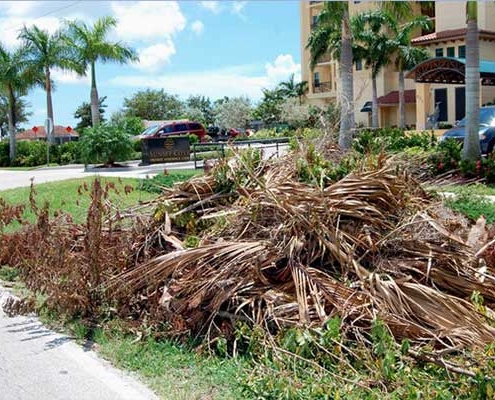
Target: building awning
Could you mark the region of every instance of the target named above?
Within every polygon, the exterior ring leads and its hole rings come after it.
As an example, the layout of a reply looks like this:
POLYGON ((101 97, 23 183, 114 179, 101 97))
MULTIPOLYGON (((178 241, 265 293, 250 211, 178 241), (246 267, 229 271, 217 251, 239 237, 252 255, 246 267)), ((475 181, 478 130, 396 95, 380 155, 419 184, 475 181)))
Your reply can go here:
MULTIPOLYGON (((460 28, 458 29, 454 29, 435 32, 425 35, 417 37, 411 40, 411 44, 416 45, 427 45, 431 44, 456 40, 465 40, 467 28, 460 28)), ((495 32, 487 30, 479 29, 479 38, 484 40, 495 41, 495 32)))
POLYGON ((372 111, 372 101, 367 101, 363 106, 360 111, 362 112, 366 112, 371 113, 372 111))
MULTIPOLYGON (((405 77, 413 79, 415 82, 424 83, 462 84, 465 84, 465 65, 466 61, 464 58, 444 57, 435 57, 427 60, 419 64, 409 72, 405 77)), ((482 85, 489 86, 495 86, 495 61, 480 60, 480 76, 482 85)))
MULTIPOLYGON (((378 106, 388 106, 395 105, 399 104, 399 91, 391 91, 385 95, 378 98, 378 106)), ((405 104, 412 103, 416 103, 416 92, 413 88, 412 90, 405 90, 404 92, 405 104)))

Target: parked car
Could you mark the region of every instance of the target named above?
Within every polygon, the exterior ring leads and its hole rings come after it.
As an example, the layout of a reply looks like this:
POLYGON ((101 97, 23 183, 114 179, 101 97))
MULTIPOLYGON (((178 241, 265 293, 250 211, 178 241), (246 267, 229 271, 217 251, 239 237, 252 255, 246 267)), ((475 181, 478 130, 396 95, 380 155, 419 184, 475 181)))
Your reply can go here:
POLYGON ((207 130, 208 135, 215 141, 226 141, 232 138, 236 137, 242 133, 240 130, 234 128, 226 129, 220 129, 219 127, 215 126, 209 126, 207 130))
MULTIPOLYGON (((493 152, 495 145, 495 106, 488 106, 480 108, 479 131, 478 129, 481 149, 482 154, 488 154, 493 152)), ((452 139, 460 141, 464 141, 466 129, 467 119, 463 118, 453 128, 448 130, 442 135, 441 140, 452 139)))
POLYGON ((162 124, 153 125, 144 130, 139 136, 140 139, 162 138, 167 136, 184 135, 194 134, 194 135, 198 136, 199 141, 204 141, 207 133, 203 125, 197 122, 189 121, 173 121, 162 124))

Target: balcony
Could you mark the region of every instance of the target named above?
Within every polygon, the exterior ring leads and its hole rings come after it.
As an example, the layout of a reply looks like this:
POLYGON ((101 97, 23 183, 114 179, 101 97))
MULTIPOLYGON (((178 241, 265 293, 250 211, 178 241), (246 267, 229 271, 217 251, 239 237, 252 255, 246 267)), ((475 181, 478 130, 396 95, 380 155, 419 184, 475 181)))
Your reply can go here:
POLYGON ((317 63, 318 64, 328 63, 332 61, 331 55, 328 53, 318 58, 317 63))
POLYGON ((313 93, 327 93, 332 91, 332 83, 331 81, 329 82, 315 82, 313 86, 313 93))

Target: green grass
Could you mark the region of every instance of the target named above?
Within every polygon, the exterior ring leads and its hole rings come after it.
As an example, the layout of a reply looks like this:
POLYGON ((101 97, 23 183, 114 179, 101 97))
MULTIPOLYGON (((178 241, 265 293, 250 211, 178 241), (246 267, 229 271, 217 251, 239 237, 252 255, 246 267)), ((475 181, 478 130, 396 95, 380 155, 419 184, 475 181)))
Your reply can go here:
POLYGON ((199 355, 182 345, 168 341, 158 341, 151 339, 136 341, 134 337, 126 336, 120 333, 111 334, 107 331, 98 330, 93 338, 98 346, 98 352, 105 358, 121 369, 137 372, 148 386, 154 390, 161 398, 169 400, 218 399, 235 399, 244 398, 238 378, 245 373, 242 362, 238 359, 223 359, 213 356, 199 355))
POLYGON ((480 184, 473 185, 452 185, 433 188, 437 191, 454 193, 455 197, 450 197, 446 199, 446 205, 455 211, 459 212, 473 221, 476 221, 479 217, 483 215, 489 224, 495 222, 495 203, 490 199, 484 196, 495 196, 495 187, 490 185, 480 184))
MULTIPOLYGON (((82 190, 80 195, 77 190, 85 183, 89 189, 95 177, 81 179, 72 179, 35 185, 37 204, 41 207, 45 202, 49 202, 51 214, 58 210, 71 214, 75 222, 80 223, 84 222, 90 201, 89 192, 82 190)), ((124 186, 129 185, 134 188, 139 187, 140 179, 128 178, 123 179, 119 182, 118 178, 101 178, 103 184, 110 182, 114 183, 119 193, 111 190, 110 197, 111 201, 119 208, 123 208, 137 204, 141 201, 147 201, 157 196, 142 190, 136 189, 126 195, 124 191, 124 186)), ((4 198, 9 204, 26 204, 26 209, 23 216, 30 222, 34 222, 34 215, 29 208, 29 199, 30 187, 25 187, 0 191, 0 197, 4 198)), ((10 230, 18 228, 18 225, 12 223, 10 230)))
POLYGON ((141 182, 140 189, 153 193, 161 193, 163 187, 171 187, 175 183, 179 181, 185 181, 192 177, 203 173, 203 170, 187 169, 182 170, 173 170, 167 171, 167 174, 159 174, 152 178, 146 179, 141 182))

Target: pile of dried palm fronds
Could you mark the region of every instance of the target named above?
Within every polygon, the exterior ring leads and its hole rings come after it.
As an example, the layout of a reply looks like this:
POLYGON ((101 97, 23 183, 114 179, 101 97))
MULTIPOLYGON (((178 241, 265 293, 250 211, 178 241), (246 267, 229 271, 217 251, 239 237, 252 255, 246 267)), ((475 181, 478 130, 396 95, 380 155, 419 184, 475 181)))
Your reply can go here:
POLYGON ((152 313, 151 317, 167 323, 172 334, 229 335, 236 321, 243 321, 266 328, 268 332, 297 324, 318 325, 338 314, 347 326, 366 331, 375 318, 383 320, 397 339, 404 338, 419 341, 429 341, 441 346, 483 345, 495 340, 495 329, 491 327, 491 308, 495 303, 495 276, 493 265, 493 246, 482 221, 472 229, 459 218, 443 208, 439 202, 423 191, 417 181, 396 167, 390 167, 384 159, 367 164, 341 180, 322 188, 299 181, 293 154, 284 159, 257 162, 248 166, 240 156, 220 165, 213 174, 194 178, 165 192, 159 200, 149 234, 136 245, 138 260, 151 249, 162 254, 129 269, 111 280, 107 287, 122 304, 133 298, 133 308, 140 307, 152 313), (477 291, 485 301, 482 311, 468 300, 477 291), (200 238, 197 248, 185 248, 186 234, 200 238))

